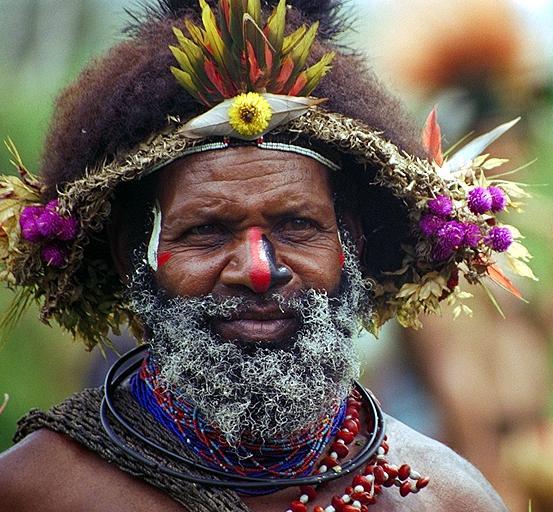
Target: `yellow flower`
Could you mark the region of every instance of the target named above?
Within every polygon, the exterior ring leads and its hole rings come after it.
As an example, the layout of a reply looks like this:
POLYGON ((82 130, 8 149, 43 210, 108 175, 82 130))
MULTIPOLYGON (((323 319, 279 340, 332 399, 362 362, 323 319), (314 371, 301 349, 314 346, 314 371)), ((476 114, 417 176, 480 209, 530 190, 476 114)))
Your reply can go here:
POLYGON ((266 99, 258 93, 251 92, 241 94, 235 98, 228 112, 230 124, 235 131, 242 136, 251 137, 262 134, 267 128, 272 117, 272 110, 270 105, 266 99))

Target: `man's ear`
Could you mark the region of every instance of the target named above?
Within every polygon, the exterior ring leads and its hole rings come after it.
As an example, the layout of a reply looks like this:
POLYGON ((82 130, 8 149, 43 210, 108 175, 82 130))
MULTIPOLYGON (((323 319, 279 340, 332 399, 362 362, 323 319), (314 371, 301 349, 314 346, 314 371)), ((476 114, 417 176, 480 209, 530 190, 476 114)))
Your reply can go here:
POLYGON ((127 282, 130 271, 128 239, 128 235, 127 231, 122 224, 121 214, 118 208, 113 208, 106 228, 110 251, 114 266, 117 273, 123 282, 127 282))

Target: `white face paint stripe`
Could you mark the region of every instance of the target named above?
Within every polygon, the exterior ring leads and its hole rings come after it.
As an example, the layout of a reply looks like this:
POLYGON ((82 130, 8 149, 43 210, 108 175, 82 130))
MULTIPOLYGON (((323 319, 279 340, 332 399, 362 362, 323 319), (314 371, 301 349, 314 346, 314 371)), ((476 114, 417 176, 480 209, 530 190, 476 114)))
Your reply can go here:
POLYGON ((149 265, 155 273, 158 269, 158 251, 160 239, 162 219, 162 216, 159 203, 156 200, 153 210, 154 219, 152 231, 148 246, 147 256, 147 260, 149 265))

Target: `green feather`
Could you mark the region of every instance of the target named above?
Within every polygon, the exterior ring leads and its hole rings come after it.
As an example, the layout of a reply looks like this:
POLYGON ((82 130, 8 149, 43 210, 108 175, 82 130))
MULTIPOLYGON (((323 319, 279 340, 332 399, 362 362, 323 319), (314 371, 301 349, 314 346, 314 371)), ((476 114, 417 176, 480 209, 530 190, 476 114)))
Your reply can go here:
POLYGON ((309 96, 324 76, 330 71, 332 62, 335 56, 335 52, 329 52, 322 57, 317 63, 310 67, 305 71, 307 80, 307 82, 304 88, 299 94, 301 96, 309 96))
POLYGON ((183 70, 173 66, 170 69, 172 73, 175 77, 181 86, 187 90, 190 94, 198 100, 203 103, 198 90, 190 74, 183 70))
POLYGON ((267 36, 276 54, 280 53, 283 47, 286 15, 286 0, 280 0, 279 3, 270 16, 266 26, 267 28, 267 36))
POLYGON ((285 36, 283 41, 282 54, 284 56, 294 49, 297 44, 304 36, 307 31, 306 25, 302 25, 291 34, 289 36, 285 36))
POLYGON ((217 27, 216 19, 210 7, 205 0, 199 0, 202 11, 202 20, 205 31, 205 40, 211 50, 213 57, 217 63, 220 71, 225 70, 225 49, 223 41, 217 27))

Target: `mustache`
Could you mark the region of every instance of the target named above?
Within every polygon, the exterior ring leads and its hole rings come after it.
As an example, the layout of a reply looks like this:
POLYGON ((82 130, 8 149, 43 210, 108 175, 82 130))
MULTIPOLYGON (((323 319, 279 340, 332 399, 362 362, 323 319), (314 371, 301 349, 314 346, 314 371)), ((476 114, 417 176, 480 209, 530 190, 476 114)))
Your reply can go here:
POLYGON ((306 290, 286 295, 275 293, 268 294, 264 296, 250 296, 246 294, 222 295, 211 294, 195 297, 176 297, 163 300, 162 306, 170 306, 177 303, 183 298, 192 303, 201 307, 203 311, 202 317, 206 320, 264 319, 291 318, 300 318, 303 308, 309 306, 311 291, 306 290))

